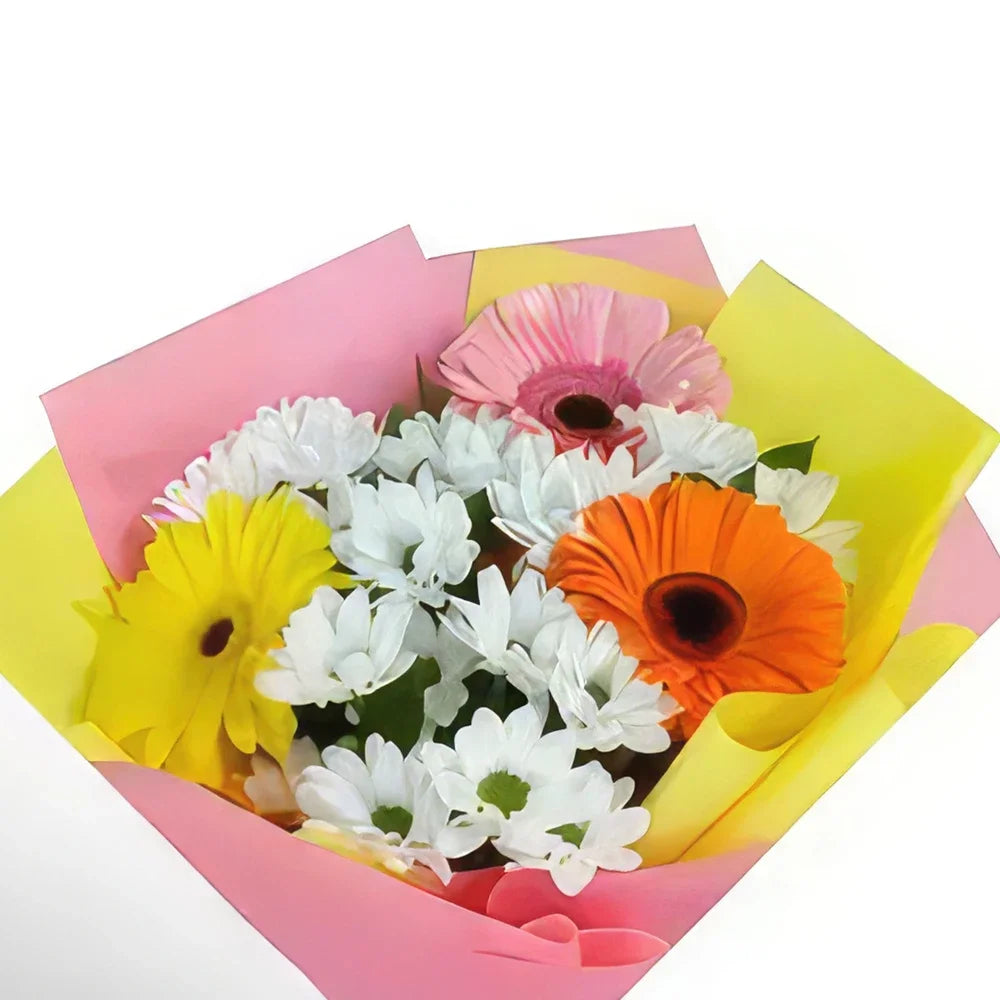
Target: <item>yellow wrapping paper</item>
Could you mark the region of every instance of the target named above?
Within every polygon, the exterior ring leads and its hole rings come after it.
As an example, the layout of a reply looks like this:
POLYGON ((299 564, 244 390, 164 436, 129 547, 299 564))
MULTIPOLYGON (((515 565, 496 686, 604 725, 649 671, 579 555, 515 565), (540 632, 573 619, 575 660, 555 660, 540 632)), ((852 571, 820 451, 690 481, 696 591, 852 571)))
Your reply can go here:
POLYGON ((475 256, 466 314, 467 323, 472 321, 484 308, 503 295, 543 282, 560 283, 587 282, 615 288, 621 291, 660 299, 668 303, 670 311, 670 333, 687 325, 707 327, 727 299, 720 288, 708 288, 650 271, 616 260, 582 255, 542 245, 494 249, 477 252, 475 256))
MULTIPOLYGON (((497 296, 542 282, 585 281, 664 299, 676 317, 708 327, 708 336, 724 356, 735 392, 726 418, 755 430, 761 450, 818 436, 813 467, 839 474, 840 486, 827 518, 861 521, 865 527, 856 542, 861 567, 850 605, 845 669, 836 686, 810 695, 735 694, 718 703, 646 802, 653 815, 650 832, 639 846, 648 865, 701 856, 780 836, 910 705, 883 676, 869 682, 894 640, 917 583, 945 521, 995 447, 996 431, 765 264, 758 264, 717 314, 686 285, 620 262, 575 255, 551 248, 530 248, 534 251, 484 251, 475 256, 469 302, 470 319, 497 296)), ((967 630, 948 626, 943 633, 922 630, 907 639, 884 665, 896 682, 909 671, 918 698, 971 642, 967 630)))
MULTIPOLYGON (((781 756, 764 770, 755 786, 736 800, 679 857, 685 860, 704 857, 750 844, 776 841, 831 786, 950 668, 975 640, 975 633, 964 627, 944 624, 926 626, 896 640, 879 669, 843 696, 831 700, 781 756)), ((645 844, 647 862, 655 863, 659 845, 653 840, 645 844)))
POLYGON ((95 644, 94 631, 72 605, 76 601, 97 597, 111 580, 94 545, 75 494, 58 452, 52 449, 0 499, 0 551, 5 562, 0 582, 0 672, 61 733, 81 720, 89 680, 88 671, 95 644))

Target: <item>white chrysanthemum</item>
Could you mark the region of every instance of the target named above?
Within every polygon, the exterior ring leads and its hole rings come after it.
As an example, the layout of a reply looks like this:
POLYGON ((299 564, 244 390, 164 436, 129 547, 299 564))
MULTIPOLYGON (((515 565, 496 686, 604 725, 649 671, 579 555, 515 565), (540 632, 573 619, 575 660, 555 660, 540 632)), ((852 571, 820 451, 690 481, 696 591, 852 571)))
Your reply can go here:
POLYGON ((569 896, 577 895, 589 884, 598 870, 627 871, 636 869, 641 863, 640 855, 627 847, 642 837, 649 828, 650 814, 642 807, 625 807, 635 788, 631 778, 615 780, 595 761, 577 769, 562 782, 549 786, 530 799, 523 811, 501 821, 500 832, 493 845, 518 866, 548 870, 560 891, 569 896))
POLYGON ((281 764, 260 750, 251 757, 252 775, 246 778, 243 789, 258 814, 266 816, 297 812, 298 808, 294 796, 294 791, 305 769, 320 763, 321 758, 314 741, 307 736, 292 741, 285 763, 281 764))
POLYGON ((629 492, 634 483, 634 458, 625 446, 617 447, 606 463, 596 450, 582 447, 556 455, 554 439, 549 433, 522 432, 513 439, 504 451, 504 477, 491 482, 488 488, 489 499, 496 516, 494 523, 513 539, 528 549, 526 559, 529 564, 541 568, 546 565, 553 545, 565 533, 575 529, 575 514, 590 504, 609 495, 629 492))
POLYGON ((284 647, 270 652, 277 668, 260 671, 255 678, 256 688, 269 698, 294 705, 340 703, 368 695, 398 679, 413 665, 417 654, 403 643, 415 608, 411 602, 385 601, 372 612, 368 591, 361 587, 355 589, 345 598, 332 588, 324 585, 315 591, 308 605, 293 612, 288 625, 283 630, 284 647))
POLYGON ((864 526, 860 522, 848 521, 824 521, 801 533, 802 538, 809 541, 828 552, 832 557, 835 570, 845 582, 852 584, 857 582, 858 568, 858 552, 849 546, 864 526))
POLYGON ((439 625, 431 658, 437 663, 441 676, 440 681, 427 687, 423 695, 425 717, 419 740, 421 744, 433 738, 437 726, 450 726, 459 711, 468 700, 469 695, 464 683, 467 678, 478 670, 481 659, 476 652, 456 637, 452 631, 443 625, 439 625))
POLYGON ((835 495, 838 485, 838 477, 822 472, 812 472, 805 474, 795 469, 772 469, 763 464, 758 464, 755 471, 755 491, 758 503, 778 506, 790 532, 799 534, 816 524, 823 515, 835 495))
POLYGON ((626 427, 635 426, 644 431, 644 439, 635 451, 638 470, 636 488, 630 491, 644 496, 676 473, 700 474, 723 486, 735 475, 751 467, 757 459, 757 445, 754 435, 749 429, 719 420, 711 413, 691 410, 679 413, 672 408, 643 404, 635 411, 620 406, 616 414, 626 427))
POLYGON ((452 875, 444 855, 437 847, 438 838, 448 819, 449 810, 438 794, 425 765, 413 755, 405 758, 396 746, 374 733, 366 740, 364 760, 350 750, 338 747, 327 748, 322 755, 324 767, 309 767, 304 771, 295 793, 298 806, 308 817, 350 834, 392 856, 405 870, 418 863, 429 868, 446 884, 452 875))
POLYGON ((818 471, 805 474, 795 469, 773 469, 758 463, 755 472, 755 491, 758 503, 778 505, 789 530, 829 552, 833 558, 835 568, 845 581, 855 582, 857 574, 857 553, 848 546, 861 529, 860 522, 844 521, 820 522, 836 492, 839 482, 836 476, 818 471))
POLYGON ((440 628, 451 633, 472 655, 461 655, 460 651, 452 651, 450 642, 445 646, 446 664, 441 666, 442 680, 428 691, 431 714, 440 725, 449 725, 455 716, 444 707, 459 709, 464 702, 464 680, 479 669, 506 677, 513 686, 524 694, 542 718, 547 716, 549 675, 532 662, 528 651, 543 625, 567 617, 577 618, 575 611, 565 602, 561 590, 547 590, 543 576, 532 569, 525 570, 509 593, 498 566, 490 566, 478 573, 478 602, 452 598, 440 628), (461 687, 463 694, 456 693, 455 687, 461 687))
POLYGON ((442 799, 450 809, 458 813, 438 838, 438 846, 449 857, 461 857, 477 849, 489 838, 499 833, 502 821, 525 807, 531 794, 565 778, 571 771, 576 748, 575 737, 565 729, 542 735, 543 722, 529 704, 511 713, 505 721, 488 709, 480 708, 475 712, 471 724, 455 734, 454 749, 435 743, 424 743, 421 753, 442 799))
POLYGON ((439 491, 452 490, 464 498, 479 492, 493 479, 503 474, 500 452, 513 427, 510 419, 494 416, 489 406, 479 407, 473 419, 459 411, 450 403, 445 407, 439 422, 426 412, 417 413, 413 420, 405 420, 401 423, 398 436, 383 436, 373 462, 387 475, 400 481, 406 481, 424 460, 430 464, 439 491))
POLYGON ((357 579, 376 582, 380 587, 405 594, 414 600, 439 608, 448 599, 442 587, 464 581, 480 548, 468 537, 472 527, 463 499, 453 492, 438 494, 430 466, 425 462, 417 472, 415 485, 380 478, 377 487, 367 484, 343 481, 329 495, 329 515, 333 533, 330 546, 340 562, 351 570, 357 579))
POLYGON ((497 526, 529 550, 526 557, 528 564, 544 569, 556 540, 576 527, 576 515, 590 504, 611 495, 626 494, 646 496, 677 473, 702 474, 720 485, 754 464, 757 455, 755 438, 748 429, 717 420, 713 415, 643 404, 636 412, 621 406, 615 415, 627 427, 635 427, 646 435, 639 446, 619 445, 604 462, 597 450, 582 447, 557 454, 551 434, 524 432, 514 437, 503 451, 504 474, 487 487, 497 526))
MULTIPOLYGON (((232 492, 248 499, 264 494, 264 484, 249 453, 248 443, 235 431, 230 431, 224 440, 212 444, 208 457, 199 456, 185 468, 183 478, 168 483, 164 490, 164 496, 152 500, 153 505, 162 507, 177 519, 192 522, 202 520, 209 496, 216 491, 232 492)), ((322 511, 318 504, 314 504, 318 511, 322 511)), ((267 492, 276 485, 272 484, 267 492)))
POLYGON ((659 753, 670 747, 670 737, 661 724, 681 710, 660 683, 653 684, 633 677, 639 661, 623 654, 614 625, 602 621, 588 632, 587 626, 575 615, 554 622, 541 629, 531 649, 532 660, 550 675, 550 692, 563 720, 576 739, 578 748, 608 752, 622 746, 640 753, 659 753))
POLYGON ((197 520, 202 518, 208 496, 218 490, 234 492, 247 499, 268 495, 279 483, 289 483, 298 489, 327 484, 340 477, 356 473, 368 465, 378 444, 374 413, 363 413, 356 416, 336 398, 301 397, 292 404, 283 398, 278 409, 261 406, 256 417, 211 446, 208 457, 199 457, 186 468, 184 478, 168 484, 164 497, 153 501, 182 520, 197 520))

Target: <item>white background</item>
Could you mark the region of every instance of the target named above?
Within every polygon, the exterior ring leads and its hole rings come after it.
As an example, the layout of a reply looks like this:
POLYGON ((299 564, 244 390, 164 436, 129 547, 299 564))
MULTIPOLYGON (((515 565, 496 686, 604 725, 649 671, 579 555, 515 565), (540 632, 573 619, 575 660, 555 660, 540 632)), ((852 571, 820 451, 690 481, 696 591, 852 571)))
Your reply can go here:
MULTIPOLYGON (((696 222, 729 290, 761 256, 996 425, 1000 424, 995 343, 997 252, 996 59, 983 3, 953 0, 943 7, 896 3, 591 3, 223 4, 31 3, 7 10, 0 25, 0 92, 3 96, 0 234, 0 427, 0 489, 9 485, 52 444, 37 394, 66 379, 409 221, 429 252, 696 222)), ((842 780, 633 993, 635 998, 994 996, 998 890, 996 777, 1000 634, 994 629, 846 778, 842 780)), ((316 997, 316 992, 6 688, 0 685, 0 994, 9 998, 316 997)), ((1000 536, 1000 469, 994 461, 971 495, 994 537, 1000 536)))

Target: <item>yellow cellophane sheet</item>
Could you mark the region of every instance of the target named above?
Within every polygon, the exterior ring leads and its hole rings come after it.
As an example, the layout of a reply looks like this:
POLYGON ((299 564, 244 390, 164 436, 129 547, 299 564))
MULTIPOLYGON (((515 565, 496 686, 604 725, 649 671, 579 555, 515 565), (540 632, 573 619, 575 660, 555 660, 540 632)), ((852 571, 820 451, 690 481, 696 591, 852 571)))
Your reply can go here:
POLYGON ((918 581, 945 521, 997 444, 996 431, 764 263, 758 264, 722 307, 708 290, 619 262, 546 248, 477 252, 473 270, 468 315, 470 319, 497 296, 543 282, 584 281, 663 299, 671 309, 671 330, 690 321, 704 327, 724 358, 734 385, 734 398, 725 418, 755 431, 760 449, 819 437, 812 466, 839 475, 841 485, 826 518, 864 523, 856 544, 860 568, 850 605, 845 666, 837 685, 808 695, 739 693, 720 700, 645 803, 654 816, 650 831, 639 846, 647 865, 696 858, 778 838, 950 666, 975 638, 967 629, 946 625, 924 628, 899 641, 887 657, 918 581))

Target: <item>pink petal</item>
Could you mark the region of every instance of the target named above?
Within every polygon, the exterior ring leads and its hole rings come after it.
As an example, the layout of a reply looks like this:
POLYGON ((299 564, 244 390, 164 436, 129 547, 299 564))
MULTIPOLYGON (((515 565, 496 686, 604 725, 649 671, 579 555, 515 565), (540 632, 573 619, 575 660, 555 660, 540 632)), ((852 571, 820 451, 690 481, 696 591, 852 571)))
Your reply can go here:
POLYGON ((519 385, 533 374, 555 364, 580 363, 601 364, 610 359, 621 359, 629 369, 638 363, 648 349, 663 337, 669 325, 669 313, 664 302, 593 285, 581 284, 541 285, 504 296, 485 309, 439 357, 439 370, 443 380, 457 395, 480 402, 495 401, 513 407, 519 385))
POLYGON ((603 400, 612 411, 623 402, 634 408, 640 401, 686 409, 724 411, 733 391, 716 349, 705 340, 701 330, 691 325, 668 336, 669 310, 662 301, 591 284, 544 284, 504 296, 485 309, 441 355, 438 364, 441 379, 457 396, 475 403, 498 403, 510 410, 520 408, 553 430, 563 447, 572 447, 595 434, 573 432, 551 416, 561 382, 589 380, 596 386, 611 386, 610 375, 642 399, 625 399, 625 390, 603 392, 584 386, 567 392, 585 392, 603 400))
POLYGON ((722 367, 722 361, 715 347, 705 340, 703 332, 697 326, 688 326, 679 330, 650 347, 634 369, 633 376, 643 389, 644 401, 658 405, 672 404, 679 412, 690 409, 710 409, 721 416, 731 400, 732 384, 722 367))

